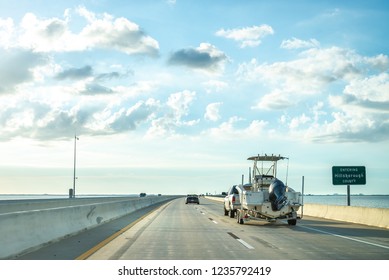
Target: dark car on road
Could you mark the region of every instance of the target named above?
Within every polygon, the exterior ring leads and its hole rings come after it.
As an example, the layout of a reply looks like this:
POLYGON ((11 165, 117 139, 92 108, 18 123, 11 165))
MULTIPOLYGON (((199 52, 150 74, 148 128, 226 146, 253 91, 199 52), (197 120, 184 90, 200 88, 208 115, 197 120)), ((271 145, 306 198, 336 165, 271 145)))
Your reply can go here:
POLYGON ((197 195, 188 195, 185 200, 186 205, 187 204, 190 203, 194 203, 199 204, 199 199, 197 195))

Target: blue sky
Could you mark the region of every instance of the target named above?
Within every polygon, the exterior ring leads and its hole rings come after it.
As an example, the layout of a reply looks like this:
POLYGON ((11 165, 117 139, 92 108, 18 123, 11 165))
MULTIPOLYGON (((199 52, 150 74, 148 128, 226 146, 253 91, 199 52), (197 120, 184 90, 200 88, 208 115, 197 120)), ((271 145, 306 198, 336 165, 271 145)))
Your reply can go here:
POLYGON ((366 166, 367 185, 351 187, 352 193, 389 194, 389 89, 389 59, 388 48, 389 4, 385 1, 219 1, 148 0, 143 1, 19 1, 16 6, 10 1, 0 1, 0 154, 0 193, 65 193, 72 186, 74 133, 81 139, 77 143, 77 194, 121 194, 142 192, 172 194, 201 193, 220 193, 233 184, 240 183, 242 174, 248 177, 249 157, 258 154, 280 154, 291 159, 281 164, 279 175, 283 180, 289 165, 288 184, 296 189, 301 189, 301 177, 305 176, 305 191, 314 194, 345 193, 346 187, 332 185, 331 166, 366 166))

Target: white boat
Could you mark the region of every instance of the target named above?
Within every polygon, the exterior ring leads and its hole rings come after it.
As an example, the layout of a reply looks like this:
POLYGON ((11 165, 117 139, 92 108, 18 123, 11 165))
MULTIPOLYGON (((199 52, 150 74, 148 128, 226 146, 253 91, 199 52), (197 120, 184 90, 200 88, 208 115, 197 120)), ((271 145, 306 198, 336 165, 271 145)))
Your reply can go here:
POLYGON ((271 221, 275 221, 279 219, 286 219, 289 225, 296 225, 298 217, 298 211, 302 205, 302 194, 292 189, 277 178, 277 162, 288 158, 280 156, 281 155, 264 155, 252 156, 247 159, 253 161, 252 180, 250 177, 250 183, 238 185, 237 188, 241 205, 240 209, 237 210, 237 221, 241 224, 252 219, 257 219, 271 221))

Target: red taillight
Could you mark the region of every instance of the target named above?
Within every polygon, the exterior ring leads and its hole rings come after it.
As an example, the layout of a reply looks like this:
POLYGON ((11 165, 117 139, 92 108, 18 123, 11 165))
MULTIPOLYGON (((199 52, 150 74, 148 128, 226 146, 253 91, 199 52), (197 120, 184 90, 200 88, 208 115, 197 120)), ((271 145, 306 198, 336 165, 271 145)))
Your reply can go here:
POLYGON ((236 202, 235 201, 235 196, 233 196, 232 199, 232 203, 236 202))

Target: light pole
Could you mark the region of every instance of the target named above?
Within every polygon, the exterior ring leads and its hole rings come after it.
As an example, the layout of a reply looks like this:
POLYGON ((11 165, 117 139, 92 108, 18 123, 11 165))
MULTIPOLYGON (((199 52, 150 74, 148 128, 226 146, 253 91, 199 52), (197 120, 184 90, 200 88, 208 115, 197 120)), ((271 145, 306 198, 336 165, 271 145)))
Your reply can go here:
POLYGON ((80 139, 76 136, 76 135, 75 133, 74 140, 74 166, 73 187, 73 198, 75 198, 76 192, 76 188, 75 184, 76 178, 76 141, 80 139))

